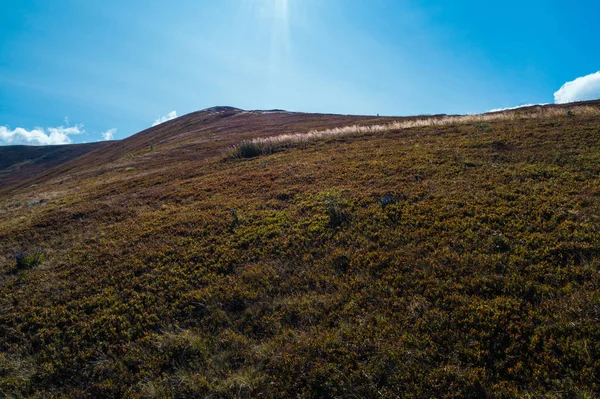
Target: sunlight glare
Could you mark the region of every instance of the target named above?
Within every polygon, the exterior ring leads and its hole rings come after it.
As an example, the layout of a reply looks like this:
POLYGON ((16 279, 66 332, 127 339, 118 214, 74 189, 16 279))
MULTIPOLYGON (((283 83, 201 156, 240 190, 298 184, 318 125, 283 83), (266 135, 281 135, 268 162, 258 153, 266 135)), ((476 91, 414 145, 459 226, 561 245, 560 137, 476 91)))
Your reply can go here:
POLYGON ((291 52, 290 27, 290 21, 292 5, 292 0, 244 0, 243 7, 248 16, 256 22, 270 27, 271 42, 270 45, 270 62, 272 67, 279 63, 276 59, 289 56, 291 52))
POLYGON ((275 16, 279 19, 281 19, 287 21, 289 17, 288 13, 289 11, 289 0, 273 0, 275 4, 274 6, 275 10, 275 16))

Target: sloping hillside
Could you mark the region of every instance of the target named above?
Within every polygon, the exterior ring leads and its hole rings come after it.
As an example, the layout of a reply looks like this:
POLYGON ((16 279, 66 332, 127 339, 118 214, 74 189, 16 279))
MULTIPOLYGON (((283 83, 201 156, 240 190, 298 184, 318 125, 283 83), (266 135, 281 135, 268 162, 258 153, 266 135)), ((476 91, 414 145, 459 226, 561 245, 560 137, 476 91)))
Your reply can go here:
MULTIPOLYGON (((393 118, 377 118, 365 116, 306 114, 281 111, 246 111, 231 107, 214 107, 208 109, 191 113, 148 129, 126 139, 112 142, 107 146, 37 175, 29 182, 9 188, 14 192, 31 184, 36 184, 59 178, 79 179, 85 176, 95 176, 129 163, 133 160, 142 162, 145 170, 191 161, 195 164, 201 159, 222 154, 225 149, 242 140, 257 137, 263 137, 285 133, 307 132, 314 129, 322 129, 356 123, 367 124, 382 123, 393 118), (151 152, 151 157, 143 157, 151 152)), ((394 120, 410 118, 394 118, 394 120)))
POLYGON ((516 111, 505 118, 444 123, 342 135, 321 135, 318 140, 298 141, 254 158, 233 158, 227 148, 248 139, 356 124, 387 124, 393 119, 215 109, 185 116, 59 166, 0 197, 0 393, 6 396, 45 397, 387 397, 550 397, 595 397, 600 391, 600 236, 597 229, 600 216, 600 106, 591 103, 580 105, 516 111))
POLYGON ((0 190, 4 189, 10 186, 28 179, 42 172, 69 161, 96 149, 104 147, 107 143, 90 143, 86 144, 63 145, 43 146, 24 146, 20 145, 8 146, 0 146, 0 190))

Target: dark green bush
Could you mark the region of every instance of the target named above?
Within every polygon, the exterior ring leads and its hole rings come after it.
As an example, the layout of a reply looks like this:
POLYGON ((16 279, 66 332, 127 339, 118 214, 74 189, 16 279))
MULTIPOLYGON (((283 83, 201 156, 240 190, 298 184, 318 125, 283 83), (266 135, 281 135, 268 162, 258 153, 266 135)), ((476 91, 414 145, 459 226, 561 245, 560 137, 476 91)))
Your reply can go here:
POLYGON ((239 145, 235 146, 233 152, 233 158, 251 158, 259 156, 268 154, 271 152, 269 146, 264 143, 255 141, 242 141, 239 145))
POLYGON ((15 266, 17 270, 22 270, 32 268, 40 265, 44 257, 44 252, 40 250, 38 250, 31 252, 18 252, 15 256, 16 265, 15 266))
POLYGON ((332 200, 327 203, 328 214, 329 216, 329 225, 332 227, 337 227, 342 225, 348 221, 348 214, 334 201, 332 200))

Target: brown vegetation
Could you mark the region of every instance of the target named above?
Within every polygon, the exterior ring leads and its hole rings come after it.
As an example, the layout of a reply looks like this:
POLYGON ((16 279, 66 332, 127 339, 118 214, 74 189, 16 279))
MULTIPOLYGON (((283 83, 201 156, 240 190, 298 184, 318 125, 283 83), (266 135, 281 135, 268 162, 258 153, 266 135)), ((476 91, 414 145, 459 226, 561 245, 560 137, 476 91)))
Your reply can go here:
POLYGON ((597 229, 600 216, 600 118, 595 111, 562 113, 542 118, 505 118, 437 124, 323 137, 252 159, 224 158, 223 151, 244 140, 358 124, 385 125, 398 119, 280 113, 254 113, 231 110, 191 114, 76 159, 0 195, 0 394, 9 397, 389 397, 532 397, 595 397, 600 390, 600 236, 597 229), (16 269, 15 253, 44 253, 42 258, 16 269))
POLYGON ((24 181, 42 172, 61 164, 79 157, 86 153, 105 146, 107 143, 89 143, 87 144, 59 145, 35 146, 12 145, 10 146, 0 146, 0 190, 10 186, 24 181))

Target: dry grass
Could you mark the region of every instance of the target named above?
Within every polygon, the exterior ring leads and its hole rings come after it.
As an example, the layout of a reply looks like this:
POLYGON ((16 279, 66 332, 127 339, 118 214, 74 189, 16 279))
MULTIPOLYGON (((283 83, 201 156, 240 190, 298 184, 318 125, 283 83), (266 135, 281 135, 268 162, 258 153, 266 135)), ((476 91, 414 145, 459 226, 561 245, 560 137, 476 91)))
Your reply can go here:
POLYGON ((349 136, 378 133, 423 127, 481 123, 515 120, 553 118, 578 115, 586 115, 591 116, 600 114, 600 109, 590 106, 575 106, 571 108, 562 107, 558 108, 537 106, 530 108, 481 114, 435 117, 429 117, 418 119, 395 121, 383 124, 363 125, 358 124, 321 130, 313 130, 306 133, 290 133, 269 137, 261 137, 242 141, 231 148, 228 155, 237 158, 249 158, 261 155, 267 155, 285 147, 297 147, 309 142, 331 138, 349 136))

